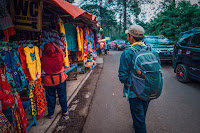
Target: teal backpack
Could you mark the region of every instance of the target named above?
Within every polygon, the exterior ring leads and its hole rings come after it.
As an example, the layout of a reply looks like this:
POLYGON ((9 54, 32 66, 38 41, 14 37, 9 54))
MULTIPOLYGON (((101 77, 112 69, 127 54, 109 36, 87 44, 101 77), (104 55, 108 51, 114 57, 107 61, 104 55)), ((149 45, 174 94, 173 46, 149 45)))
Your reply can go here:
POLYGON ((161 94, 162 91, 163 81, 161 70, 161 66, 159 58, 156 52, 154 52, 151 48, 146 46, 137 45, 130 48, 135 54, 133 57, 132 62, 132 66, 131 71, 128 82, 127 81, 128 88, 128 92, 133 91, 137 96, 138 97, 143 100, 148 101, 158 98, 161 94), (140 75, 136 72, 137 70, 141 71, 141 74, 140 75))

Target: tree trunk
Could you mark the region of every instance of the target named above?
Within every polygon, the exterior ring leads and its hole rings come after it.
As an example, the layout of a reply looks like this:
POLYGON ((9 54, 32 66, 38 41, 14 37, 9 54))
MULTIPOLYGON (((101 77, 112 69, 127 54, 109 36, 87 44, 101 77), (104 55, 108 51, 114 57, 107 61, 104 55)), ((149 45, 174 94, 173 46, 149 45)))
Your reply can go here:
POLYGON ((99 11, 100 15, 99 13, 100 17, 101 20, 100 21, 101 28, 102 26, 102 9, 101 11, 102 4, 102 0, 99 0, 99 9, 100 7, 99 11))
POLYGON ((126 28, 126 21, 127 17, 126 16, 127 12, 126 7, 127 9, 127 0, 123 0, 124 14, 124 20, 123 29, 124 27, 123 31, 125 32, 126 28))
POLYGON ((120 18, 119 31, 119 36, 121 33, 122 21, 122 13, 120 13, 120 18))
POLYGON ((113 29, 111 25, 111 32, 110 36, 112 39, 112 34, 113 30, 112 32, 113 29))

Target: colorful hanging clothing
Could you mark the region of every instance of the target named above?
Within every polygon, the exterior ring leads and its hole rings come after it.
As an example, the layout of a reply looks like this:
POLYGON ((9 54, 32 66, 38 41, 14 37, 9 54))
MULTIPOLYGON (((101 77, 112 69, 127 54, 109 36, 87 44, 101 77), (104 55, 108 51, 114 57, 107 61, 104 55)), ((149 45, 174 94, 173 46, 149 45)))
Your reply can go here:
POLYGON ((93 49, 92 48, 92 44, 90 40, 89 43, 88 48, 90 53, 92 53, 93 49))
POLYGON ((88 44, 87 40, 84 40, 84 56, 88 56, 88 52, 89 54, 88 49, 88 44))
POLYGON ((77 35, 78 47, 78 51, 81 51, 83 47, 82 44, 81 37, 80 33, 81 35, 80 30, 78 26, 76 27, 77 35))
POLYGON ((25 113, 22 105, 19 93, 15 96, 14 95, 15 103, 16 106, 14 111, 15 117, 15 119, 17 130, 19 133, 24 133, 28 132, 26 130, 27 125, 27 121, 25 113))
POLYGON ((65 32, 68 48, 68 50, 74 51, 78 51, 78 45, 76 39, 76 27, 74 27, 74 25, 67 23, 64 24, 65 28, 65 30, 66 34, 65 32))
POLYGON ((24 72, 21 67, 21 65, 19 61, 18 54, 19 54, 18 51, 12 50, 13 51, 9 52, 4 51, 0 52, 0 60, 1 58, 5 66, 6 70, 6 76, 8 81, 12 88, 16 88, 16 89, 18 92, 24 90, 24 88, 27 84, 26 76, 25 76, 24 72))
POLYGON ((8 14, 6 0, 0 0, 0 13, 1 11, 0 16, 0 25, 3 31, 5 36, 4 41, 8 41, 10 36, 14 35, 16 34, 12 20, 9 13, 8 14))
POLYGON ((68 52, 68 48, 67 44, 66 35, 64 24, 62 20, 61 19, 60 17, 59 20, 60 32, 61 36, 65 36, 63 37, 61 37, 61 41, 63 44, 65 48, 66 49, 65 54, 66 55, 64 59, 64 64, 66 67, 70 67, 68 55, 69 55, 68 52))
POLYGON ((41 63, 39 55, 39 48, 35 46, 33 48, 29 48, 27 45, 24 49, 24 52, 26 56, 26 61, 31 77, 33 81, 34 79, 34 81, 40 78, 41 76, 41 63))
POLYGON ((67 40, 66 42, 66 49, 65 53, 64 64, 66 67, 70 67, 69 56, 68 58, 69 54, 67 46, 67 40))
POLYGON ((97 58, 97 54, 96 50, 93 50, 92 55, 94 60, 95 59, 97 58))
POLYGON ((2 112, 0 112, 0 132, 3 133, 11 133, 12 132, 11 127, 11 125, 8 120, 2 112))
POLYGON ((7 109, 13 106, 14 104, 13 98, 11 92, 13 90, 9 84, 0 67, 0 99, 2 102, 2 109, 7 109))
POLYGON ((27 81, 30 81, 31 80, 31 76, 28 68, 26 62, 26 56, 24 52, 24 47, 19 47, 18 49, 19 55, 21 62, 21 67, 23 70, 26 76, 27 81))
POLYGON ((34 82, 35 86, 34 91, 34 98, 36 103, 37 113, 37 119, 38 119, 42 116, 45 109, 44 107, 47 103, 44 95, 44 89, 42 83, 41 84, 42 79, 40 79, 42 78, 38 79, 34 82))
POLYGON ((77 26, 76 30, 77 28, 77 37, 79 50, 76 54, 78 58, 78 62, 79 61, 85 60, 84 52, 83 39, 83 29, 77 26))
POLYGON ((33 92, 34 86, 34 81, 30 81, 29 84, 30 85, 29 90, 29 97, 31 105, 30 111, 31 109, 31 115, 36 116, 37 114, 36 103, 34 97, 34 90, 33 92))
POLYGON ((65 29, 64 24, 61 18, 59 18, 59 21, 60 33, 65 35, 65 29))

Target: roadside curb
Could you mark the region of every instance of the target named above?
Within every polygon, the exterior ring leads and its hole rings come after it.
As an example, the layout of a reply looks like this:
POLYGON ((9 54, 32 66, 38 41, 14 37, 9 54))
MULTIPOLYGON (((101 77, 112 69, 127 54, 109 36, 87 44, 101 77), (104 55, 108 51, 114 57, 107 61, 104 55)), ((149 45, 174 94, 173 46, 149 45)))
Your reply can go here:
MULTIPOLYGON (((72 102, 74 98, 82 87, 83 87, 84 84, 90 76, 91 74, 94 70, 91 70, 80 83, 76 89, 73 93, 69 98, 67 104, 69 106, 71 102, 72 102)), ((61 109, 59 112, 55 117, 54 121, 52 123, 45 132, 46 133, 50 133, 56 128, 57 124, 61 118, 62 116, 61 109)), ((95 64, 94 69, 96 66, 95 64)), ((98 62, 97 64, 99 64, 98 62)))
MULTIPOLYGON (((90 75, 93 71, 94 70, 91 70, 80 83, 76 89, 70 97, 67 103, 68 107, 72 101, 82 87, 89 77, 90 75)), ((53 122, 45 132, 46 133, 51 133, 53 131, 61 117, 62 117, 61 110, 57 115, 53 122)))

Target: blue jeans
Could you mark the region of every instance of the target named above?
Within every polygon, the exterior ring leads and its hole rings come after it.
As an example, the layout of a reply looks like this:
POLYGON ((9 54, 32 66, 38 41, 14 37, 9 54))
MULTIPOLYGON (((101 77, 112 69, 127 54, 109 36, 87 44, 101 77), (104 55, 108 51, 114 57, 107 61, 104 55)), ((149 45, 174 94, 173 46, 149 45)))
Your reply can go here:
POLYGON ((57 93, 59 98, 59 102, 61 106, 63 113, 67 112, 67 104, 66 89, 66 79, 64 82, 58 85, 54 86, 45 86, 46 96, 48 110, 48 114, 51 115, 55 114, 54 113, 56 102, 56 91, 57 89, 57 93))
POLYGON ((132 116, 134 129, 135 129, 135 133, 147 133, 146 128, 145 120, 146 116, 147 108, 148 110, 149 101, 144 101, 140 99, 137 97, 135 98, 129 98, 130 108, 132 116))

